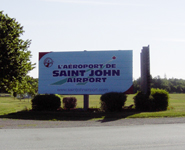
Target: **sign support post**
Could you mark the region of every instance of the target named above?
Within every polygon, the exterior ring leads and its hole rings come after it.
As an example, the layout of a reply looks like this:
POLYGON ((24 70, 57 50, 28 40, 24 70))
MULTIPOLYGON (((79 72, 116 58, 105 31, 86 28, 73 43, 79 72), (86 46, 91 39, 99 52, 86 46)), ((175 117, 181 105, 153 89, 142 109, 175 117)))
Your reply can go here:
POLYGON ((89 107, 89 96, 90 95, 86 94, 82 96, 84 96, 84 110, 87 111, 89 107))
POLYGON ((149 96, 151 91, 150 86, 151 81, 150 80, 150 59, 149 50, 149 46, 147 47, 143 47, 141 54, 141 91, 145 94, 149 96))

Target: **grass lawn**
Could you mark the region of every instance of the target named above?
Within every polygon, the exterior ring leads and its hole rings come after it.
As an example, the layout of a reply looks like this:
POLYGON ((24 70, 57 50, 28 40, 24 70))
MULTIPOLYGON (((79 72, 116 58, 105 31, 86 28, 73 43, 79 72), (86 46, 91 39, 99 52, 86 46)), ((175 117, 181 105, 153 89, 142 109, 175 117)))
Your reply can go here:
POLYGON ((31 109, 31 103, 30 101, 32 100, 27 99, 21 100, 15 99, 11 97, 0 97, 0 115, 3 115, 11 113, 20 111, 28 109, 31 109))
MULTIPOLYGON (((80 120, 85 116, 89 119, 97 119, 109 117, 114 117, 118 119, 125 118, 141 118, 162 117, 184 117, 185 115, 185 94, 170 94, 170 101, 169 106, 167 111, 151 112, 135 112, 131 111, 111 113, 104 113, 100 112, 99 114, 89 114, 92 116, 88 117, 89 113, 83 112, 83 115, 75 112, 72 112, 72 121, 76 117, 78 120, 81 116, 82 117, 80 120)), ((9 115, 7 114, 14 113, 19 112, 25 110, 31 110, 31 101, 30 99, 18 100, 20 99, 15 99, 11 97, 0 97, 0 114, 1 118, 7 118, 5 117, 9 115)), ((64 118, 55 116, 58 115, 55 113, 52 117, 50 113, 46 115, 46 112, 41 112, 43 113, 36 114, 37 116, 43 114, 44 115, 39 117, 42 119, 51 120, 62 120, 70 120, 70 112, 66 113, 65 115, 68 115, 68 119, 64 118)), ((100 106, 100 95, 90 95, 89 98, 89 108, 99 108, 100 106)), ((77 108, 83 108, 83 97, 84 96, 80 95, 73 96, 77 98, 77 108)), ((133 99, 134 95, 128 95, 127 100, 124 106, 128 106, 134 103, 133 99)), ((31 116, 30 119, 36 118, 36 116, 31 116)), ((17 116, 21 114, 17 113, 17 116)), ((30 114, 24 114, 26 115, 24 116, 28 115, 30 114)), ((29 118, 30 117, 26 118, 29 119, 29 118)), ((64 113, 63 116, 64 117, 64 113)))

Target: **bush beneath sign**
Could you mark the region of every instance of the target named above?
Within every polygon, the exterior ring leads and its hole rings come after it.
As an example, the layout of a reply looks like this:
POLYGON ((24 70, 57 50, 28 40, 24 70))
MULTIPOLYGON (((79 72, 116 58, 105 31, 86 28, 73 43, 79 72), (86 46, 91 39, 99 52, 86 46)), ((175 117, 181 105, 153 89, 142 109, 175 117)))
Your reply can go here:
POLYGON ((169 95, 167 91, 160 89, 151 89, 151 94, 152 95, 148 96, 141 92, 137 92, 136 96, 134 97, 134 101, 136 110, 143 111, 160 111, 167 110, 168 105, 169 101, 169 95))
POLYGON ((58 109, 61 105, 61 99, 59 95, 49 94, 45 94, 47 95, 36 95, 32 100, 32 110, 45 111, 54 111, 58 109))
POLYGON ((64 109, 71 110, 69 109, 74 109, 76 107, 77 103, 77 99, 74 97, 67 97, 63 98, 64 109))
POLYGON ((110 112, 117 111, 121 111, 125 103, 127 97, 126 94, 122 93, 114 92, 109 92, 111 93, 106 93, 101 96, 100 98, 101 102, 100 101, 101 105, 101 110, 106 111, 112 111, 110 112))

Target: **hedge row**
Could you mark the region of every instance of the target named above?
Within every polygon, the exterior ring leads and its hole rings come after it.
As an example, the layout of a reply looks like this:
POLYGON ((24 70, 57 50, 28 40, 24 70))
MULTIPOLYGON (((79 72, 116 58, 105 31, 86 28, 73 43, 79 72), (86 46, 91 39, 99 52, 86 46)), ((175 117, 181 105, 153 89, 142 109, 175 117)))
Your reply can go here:
MULTIPOLYGON (((138 92, 134 98, 135 109, 141 111, 159 111, 166 110, 168 106, 169 100, 169 95, 167 91, 159 89, 151 89, 151 95, 146 95, 141 92, 138 92)), ((101 96, 100 98, 101 110, 104 111, 111 111, 109 112, 117 111, 121 111, 124 105, 127 98, 126 94, 117 92, 109 92, 111 93, 106 93, 101 96)), ((39 95, 35 96, 32 100, 32 110, 45 110, 50 111, 57 110, 61 105, 61 97, 58 95, 47 94, 45 95, 39 95)), ((74 97, 64 97, 62 103, 63 101, 64 109, 65 109, 69 110, 75 108, 77 104, 77 99, 74 97)))

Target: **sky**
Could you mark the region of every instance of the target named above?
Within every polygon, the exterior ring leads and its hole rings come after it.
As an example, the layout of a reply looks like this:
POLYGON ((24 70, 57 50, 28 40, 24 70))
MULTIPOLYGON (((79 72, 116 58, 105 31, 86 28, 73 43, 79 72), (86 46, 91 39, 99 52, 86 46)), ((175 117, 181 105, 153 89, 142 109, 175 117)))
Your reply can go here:
POLYGON ((185 79, 185 8, 184 10, 185 0, 0 0, 0 11, 4 10, 4 14, 8 14, 9 17, 14 18, 24 27, 24 34, 20 37, 25 40, 28 39, 32 40, 29 50, 30 50, 32 55, 31 62, 36 64, 36 68, 28 74, 34 78, 38 78, 38 56, 39 52, 60 51, 77 51, 118 50, 133 50, 133 79, 138 79, 140 76, 140 55, 142 47, 149 46, 150 48, 150 72, 153 78, 157 76, 171 78, 185 79))

